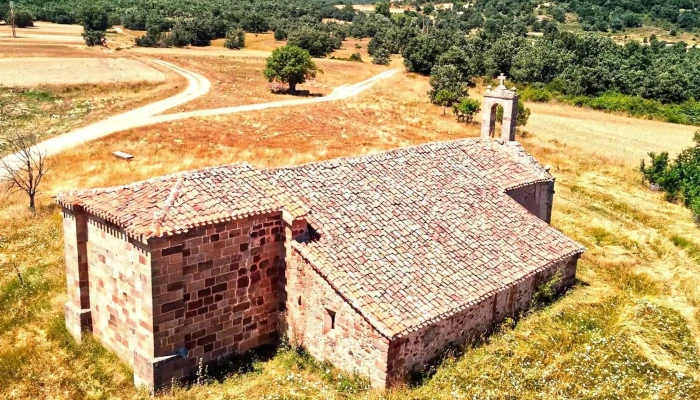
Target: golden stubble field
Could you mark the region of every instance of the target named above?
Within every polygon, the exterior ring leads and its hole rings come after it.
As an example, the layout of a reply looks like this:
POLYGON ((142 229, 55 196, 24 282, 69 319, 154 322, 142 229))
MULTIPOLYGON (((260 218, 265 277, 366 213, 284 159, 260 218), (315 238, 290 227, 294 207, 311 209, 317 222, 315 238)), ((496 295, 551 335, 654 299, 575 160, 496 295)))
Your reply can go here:
MULTIPOLYGON (((700 391, 700 231, 687 209, 665 201, 662 194, 648 191, 635 169, 647 151, 677 151, 690 144, 694 128, 635 119, 565 106, 531 104, 533 114, 520 142, 542 163, 550 165, 557 180, 553 225, 589 248, 579 265, 579 285, 552 305, 529 314, 514 325, 505 325, 485 340, 446 360, 418 387, 400 387, 386 393, 367 390, 362 381, 315 362, 291 350, 283 350, 270 361, 254 361, 247 369, 224 380, 165 393, 164 399, 314 398, 319 399, 378 398, 402 399, 505 398, 691 398, 700 391)), ((129 369, 92 340, 77 346, 63 330, 62 304, 65 299, 60 218, 50 196, 56 192, 76 188, 121 184, 167 173, 245 160, 258 167, 278 166, 381 151, 397 147, 478 135, 478 124, 460 124, 427 101, 428 79, 403 73, 379 83, 360 96, 337 102, 169 123, 132 130, 76 148, 56 158, 56 168, 47 180, 36 216, 30 214, 21 195, 4 199, 0 215, 0 326, 0 393, 7 398, 148 398, 133 388, 129 369), (110 154, 119 149, 137 156, 130 164, 113 159, 110 154), (15 270, 21 271, 27 284, 19 285, 15 270)), ((226 75, 237 61, 231 60, 201 72, 226 75)), ((246 92, 262 94, 256 80, 238 83, 246 92)))

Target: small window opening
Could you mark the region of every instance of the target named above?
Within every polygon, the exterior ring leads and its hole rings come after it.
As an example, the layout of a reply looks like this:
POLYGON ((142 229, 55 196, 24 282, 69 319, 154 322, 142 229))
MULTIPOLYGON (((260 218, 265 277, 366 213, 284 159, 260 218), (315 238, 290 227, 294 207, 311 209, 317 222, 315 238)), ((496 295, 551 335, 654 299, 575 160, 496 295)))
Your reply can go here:
POLYGON ((122 298, 124 303, 127 303, 128 301, 128 296, 126 292, 122 292, 122 298))
POLYGON ((300 295, 298 298, 298 305, 301 306, 302 304, 302 298, 300 295))
POLYGON ((330 332, 330 331, 335 329, 336 316, 336 312, 328 309, 325 310, 324 321, 324 334, 330 332))

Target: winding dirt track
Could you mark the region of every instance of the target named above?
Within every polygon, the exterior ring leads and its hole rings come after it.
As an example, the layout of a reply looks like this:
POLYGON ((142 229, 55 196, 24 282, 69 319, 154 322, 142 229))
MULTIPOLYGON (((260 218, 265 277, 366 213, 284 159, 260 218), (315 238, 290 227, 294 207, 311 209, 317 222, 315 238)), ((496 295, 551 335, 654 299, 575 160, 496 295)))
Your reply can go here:
MULTIPOLYGON (((100 139, 120 131, 176 120, 198 117, 204 117, 242 112, 339 100, 357 95, 367 89, 375 82, 389 77, 397 73, 399 69, 388 70, 364 81, 355 84, 338 87, 329 96, 263 103, 225 108, 202 110, 165 115, 159 115, 168 110, 177 107, 193 100, 205 94, 210 90, 211 84, 208 79, 201 75, 164 61, 153 59, 151 61, 176 72, 188 80, 188 86, 186 90, 174 96, 101 121, 96 123, 52 138, 37 144, 33 150, 52 156, 66 150, 88 142, 100 139)), ((10 154, 0 161, 17 164, 21 161, 18 154, 10 154)), ((0 178, 5 174, 2 170, 0 178)))

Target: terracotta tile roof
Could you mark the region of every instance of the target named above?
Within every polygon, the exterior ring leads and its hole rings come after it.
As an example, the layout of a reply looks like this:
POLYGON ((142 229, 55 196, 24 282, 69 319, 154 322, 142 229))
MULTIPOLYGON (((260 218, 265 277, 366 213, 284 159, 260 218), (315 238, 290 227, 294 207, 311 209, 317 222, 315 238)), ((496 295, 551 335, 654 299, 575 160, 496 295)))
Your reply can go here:
POLYGON ((271 183, 286 188, 304 202, 311 210, 306 218, 321 235, 319 240, 306 244, 294 244, 296 248, 337 291, 387 337, 393 337, 419 328, 435 320, 455 313, 523 279, 566 257, 583 252, 582 247, 530 213, 505 194, 506 190, 530 183, 552 180, 551 176, 517 144, 472 139, 431 144, 362 157, 343 159, 267 171, 271 183))
POLYGON ((290 194, 268 184, 264 175, 246 163, 191 171, 160 177, 113 188, 95 189, 71 192, 58 195, 55 199, 60 205, 71 208, 79 206, 91 213, 120 226, 128 233, 134 236, 148 238, 175 234, 183 232, 193 227, 226 221, 251 215, 273 212, 284 208, 296 217, 306 214, 306 208, 290 194))
POLYGON ((379 331, 387 337, 395 337, 455 313, 529 276, 566 257, 583 252, 582 247, 524 209, 506 194, 508 190, 529 184, 553 180, 546 170, 515 142, 505 144, 483 139, 468 139, 411 147, 373 155, 334 160, 281 169, 255 170, 246 163, 175 174, 115 188, 86 190, 58 195, 57 202, 65 207, 82 206, 88 211, 121 226, 130 234, 151 237, 179 233, 195 226, 284 209, 296 218, 303 216, 320 235, 320 239, 306 244, 294 243, 295 247, 333 287, 379 331))

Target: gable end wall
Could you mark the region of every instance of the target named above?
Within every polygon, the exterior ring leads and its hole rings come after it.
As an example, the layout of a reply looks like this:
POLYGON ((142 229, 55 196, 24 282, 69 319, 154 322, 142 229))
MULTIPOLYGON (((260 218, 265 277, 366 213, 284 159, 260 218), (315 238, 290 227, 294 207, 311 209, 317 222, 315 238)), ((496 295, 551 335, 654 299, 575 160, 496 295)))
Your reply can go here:
POLYGON ((122 360, 131 365, 133 361, 134 350, 147 351, 152 348, 153 339, 152 326, 152 309, 150 255, 147 245, 131 238, 122 230, 98 217, 87 214, 87 250, 89 270, 89 292, 93 334, 103 345, 118 355, 122 360))
POLYGON ((547 223, 551 222, 552 209, 553 205, 554 187, 555 183, 553 180, 529 185, 507 191, 507 194, 531 213, 547 223))

